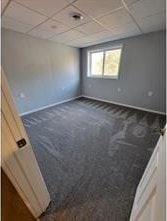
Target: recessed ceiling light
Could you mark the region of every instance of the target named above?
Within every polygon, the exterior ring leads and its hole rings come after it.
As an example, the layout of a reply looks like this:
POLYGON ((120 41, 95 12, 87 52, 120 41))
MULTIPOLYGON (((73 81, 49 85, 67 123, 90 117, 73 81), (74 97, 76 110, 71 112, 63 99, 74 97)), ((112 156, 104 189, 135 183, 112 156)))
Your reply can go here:
POLYGON ((83 17, 80 13, 76 12, 72 12, 71 14, 70 12, 70 17, 71 17, 76 21, 82 20, 83 18, 83 17))

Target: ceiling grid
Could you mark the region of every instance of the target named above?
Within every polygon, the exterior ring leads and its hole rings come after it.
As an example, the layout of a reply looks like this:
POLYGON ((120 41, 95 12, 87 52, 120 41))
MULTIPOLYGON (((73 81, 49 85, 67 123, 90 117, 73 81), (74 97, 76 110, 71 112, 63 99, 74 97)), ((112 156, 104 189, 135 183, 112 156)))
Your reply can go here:
POLYGON ((89 0, 15 0, 2 0, 2 27, 40 38, 62 43, 72 46, 81 48, 87 46, 104 42, 138 35, 165 29, 166 27, 165 0, 89 0), (72 17, 72 13, 76 13, 81 14, 83 19, 76 20, 72 17))

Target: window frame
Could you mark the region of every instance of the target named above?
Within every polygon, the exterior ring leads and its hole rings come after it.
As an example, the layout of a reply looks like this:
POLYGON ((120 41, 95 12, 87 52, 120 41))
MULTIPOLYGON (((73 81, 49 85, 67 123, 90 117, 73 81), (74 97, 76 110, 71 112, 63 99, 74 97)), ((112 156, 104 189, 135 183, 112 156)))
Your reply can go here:
POLYGON ((89 50, 87 53, 87 77, 90 78, 111 79, 118 79, 120 74, 120 68, 121 60, 122 56, 123 44, 118 44, 120 45, 117 45, 109 47, 101 48, 93 50, 89 50), (116 76, 104 75, 104 69, 105 57, 106 51, 117 50, 115 49, 120 49, 121 51, 118 67, 118 75, 116 76), (103 52, 103 59, 102 74, 100 75, 92 75, 91 70, 92 58, 91 54, 95 53, 97 52, 103 52))

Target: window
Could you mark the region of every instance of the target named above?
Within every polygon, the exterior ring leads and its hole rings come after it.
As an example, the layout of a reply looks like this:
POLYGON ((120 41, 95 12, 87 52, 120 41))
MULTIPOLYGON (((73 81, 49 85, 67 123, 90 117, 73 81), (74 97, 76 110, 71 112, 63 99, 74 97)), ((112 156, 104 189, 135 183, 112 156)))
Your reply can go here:
POLYGON ((120 59, 121 59, 122 46, 117 46, 117 47, 99 50, 93 51, 89 51, 88 54, 88 77, 92 77, 109 78, 118 78, 119 72, 120 59))

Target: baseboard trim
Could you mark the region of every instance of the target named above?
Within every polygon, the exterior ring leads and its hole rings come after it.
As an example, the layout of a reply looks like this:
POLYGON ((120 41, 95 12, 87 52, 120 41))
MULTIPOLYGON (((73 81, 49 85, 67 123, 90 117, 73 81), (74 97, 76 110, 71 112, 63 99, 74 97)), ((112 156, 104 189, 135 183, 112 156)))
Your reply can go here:
POLYGON ((43 106, 44 107, 34 109, 30 111, 25 112, 20 114, 21 117, 29 114, 37 112, 41 110, 47 109, 47 108, 55 106, 61 104, 77 99, 83 97, 90 99, 91 99, 95 100, 109 103, 114 104, 121 106, 123 106, 131 108, 140 110, 149 112, 163 115, 166 115, 166 113, 162 112, 149 109, 139 107, 131 105, 124 104, 117 102, 99 98, 85 95, 81 95, 79 96, 65 100, 59 102, 53 103, 52 104, 43 106))
POLYGON ((83 95, 80 97, 83 97, 96 100, 99 101, 107 102, 108 103, 115 104, 121 106, 127 107, 135 109, 149 112, 163 115, 166 115, 166 113, 162 112, 149 109, 139 107, 125 104, 119 103, 120 102, 111 101, 99 98, 90 96, 83 95))
POLYGON ((37 112, 41 110, 47 109, 47 108, 55 106, 61 104, 74 100, 79 98, 83 96, 82 95, 68 99, 58 102, 50 104, 51 105, 46 105, 40 108, 33 109, 33 110, 25 112, 20 114, 21 117, 29 114, 37 112))

